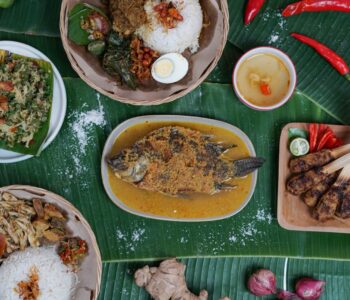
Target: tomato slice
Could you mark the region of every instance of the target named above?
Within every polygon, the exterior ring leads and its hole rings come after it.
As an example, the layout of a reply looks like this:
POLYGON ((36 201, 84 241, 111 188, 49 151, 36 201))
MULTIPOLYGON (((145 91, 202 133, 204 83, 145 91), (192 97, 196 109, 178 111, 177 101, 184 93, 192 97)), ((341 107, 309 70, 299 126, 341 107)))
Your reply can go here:
POLYGON ((0 82, 0 90, 9 91, 13 91, 14 87, 13 83, 10 81, 2 81, 4 82, 0 82))
POLYGON ((263 95, 271 95, 271 90, 269 85, 265 83, 261 83, 260 85, 260 89, 263 95))

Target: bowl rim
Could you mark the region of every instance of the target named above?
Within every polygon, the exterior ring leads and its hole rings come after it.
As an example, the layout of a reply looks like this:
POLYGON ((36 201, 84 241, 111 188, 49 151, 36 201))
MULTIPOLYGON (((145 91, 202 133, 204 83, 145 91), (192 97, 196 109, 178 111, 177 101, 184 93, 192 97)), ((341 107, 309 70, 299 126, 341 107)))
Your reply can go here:
POLYGON ((234 91, 239 100, 244 104, 249 107, 255 110, 262 111, 268 111, 276 109, 282 106, 288 102, 293 96, 295 92, 298 78, 295 65, 291 58, 283 51, 277 48, 269 46, 260 46, 251 49, 244 53, 239 59, 236 63, 232 75, 232 82, 234 91), (248 101, 240 92, 237 85, 237 76, 238 70, 242 63, 248 58, 259 53, 270 53, 274 54, 283 61, 290 75, 291 83, 289 90, 282 100, 277 103, 273 105, 267 106, 262 106, 256 105, 248 101))
POLYGON ((67 11, 67 2, 70 0, 62 0, 60 12, 60 34, 64 50, 72 67, 77 73, 80 79, 82 80, 92 88, 104 95, 112 99, 123 103, 135 105, 140 105, 144 106, 149 105, 157 105, 171 102, 190 93, 200 85, 209 75, 216 66, 221 57, 228 38, 229 22, 229 16, 227 0, 216 0, 223 18, 222 40, 216 51, 216 55, 203 73, 196 82, 186 88, 179 91, 165 98, 155 99, 149 100, 149 99, 141 101, 136 99, 127 98, 119 96, 111 92, 105 90, 96 85, 85 75, 72 55, 68 43, 67 30, 68 32, 67 11))
POLYGON ((257 183, 258 169, 252 173, 252 180, 249 192, 245 199, 240 206, 240 207, 233 211, 224 215, 204 218, 175 218, 152 214, 139 211, 128 206, 113 193, 110 186, 108 174, 108 167, 106 161, 106 157, 108 157, 115 141, 125 129, 137 124, 148 122, 159 122, 176 121, 210 125, 225 129, 235 134, 240 137, 248 149, 251 156, 257 156, 253 144, 247 135, 239 128, 231 124, 222 121, 206 118, 181 115, 146 115, 129 119, 121 123, 112 130, 105 143, 101 159, 101 175, 104 188, 108 196, 114 204, 124 211, 142 217, 164 221, 185 222, 204 222, 221 220, 232 217, 242 211, 250 201, 254 193, 257 183))

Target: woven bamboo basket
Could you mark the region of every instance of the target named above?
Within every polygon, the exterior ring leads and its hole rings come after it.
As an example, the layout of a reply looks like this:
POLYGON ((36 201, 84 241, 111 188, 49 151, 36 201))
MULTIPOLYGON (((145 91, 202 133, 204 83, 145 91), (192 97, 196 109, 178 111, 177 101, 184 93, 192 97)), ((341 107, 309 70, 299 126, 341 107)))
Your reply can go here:
MULTIPOLYGON (((229 27, 229 17, 227 0, 200 0, 202 5, 209 5, 214 16, 214 20, 208 29, 203 29, 203 32, 209 32, 201 35, 199 52, 190 57, 190 66, 193 65, 186 77, 179 82, 171 85, 162 85, 151 91, 145 91, 141 89, 134 91, 124 86, 118 86, 115 80, 105 72, 104 72, 97 59, 88 53, 84 47, 78 46, 69 40, 67 36, 68 26, 68 14, 71 8, 77 3, 82 2, 82 0, 63 0, 61 5, 60 22, 60 30, 62 42, 70 63, 81 79, 94 89, 103 94, 115 100, 125 103, 136 105, 157 105, 173 101, 184 96, 199 86, 216 66, 221 56, 226 43, 229 27), (209 46, 201 47, 201 40, 209 40, 209 46)), ((100 0, 85 0, 84 2, 100 7, 103 7, 100 0)))
POLYGON ((23 185, 13 185, 0 188, 0 193, 4 192, 8 192, 19 198, 26 199, 39 198, 46 202, 54 204, 66 213, 68 221, 67 225, 73 236, 78 236, 87 242, 88 248, 88 254, 84 259, 77 273, 78 281, 74 299, 79 300, 84 300, 88 299, 95 300, 97 299, 100 291, 102 268, 102 262, 99 248, 94 234, 90 226, 81 213, 69 202, 60 196, 58 195, 43 189, 35 187, 23 185))

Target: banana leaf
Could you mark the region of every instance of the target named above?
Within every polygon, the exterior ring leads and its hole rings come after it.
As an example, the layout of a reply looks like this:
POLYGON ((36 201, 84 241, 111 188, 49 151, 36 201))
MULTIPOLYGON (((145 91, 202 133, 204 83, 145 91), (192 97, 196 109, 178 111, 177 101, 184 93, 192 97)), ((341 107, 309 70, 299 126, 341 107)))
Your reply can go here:
MULTIPOLYGON (((287 290, 294 291, 296 281, 301 277, 308 276, 326 281, 325 291, 320 299, 325 300, 333 300, 348 299, 350 292, 350 287, 348 283, 350 276, 350 262, 319 260, 274 258, 244 257, 239 257, 235 258, 197 258, 181 259, 182 262, 187 265, 186 272, 186 281, 190 290, 197 294, 202 289, 207 289, 209 296, 209 300, 217 300, 223 296, 228 296, 232 299, 247 300, 257 299, 255 295, 250 294, 246 286, 247 279, 251 273, 260 268, 266 268, 271 270, 276 274, 278 287, 283 289, 285 280, 287 290)), ((144 265, 158 266, 159 262, 153 262, 142 261, 138 262, 106 263, 103 266, 102 289, 99 300, 121 299, 122 300, 145 300, 151 299, 145 290, 136 286, 133 280, 133 275, 136 270, 144 265)), ((259 299, 277 299, 273 296, 264 296, 259 299)))
POLYGON ((90 34, 86 30, 82 29, 81 24, 82 20, 88 17, 91 13, 95 11, 99 13, 103 16, 108 20, 106 16, 103 11, 98 8, 85 3, 79 3, 74 6, 68 14, 68 35, 69 39, 79 45, 88 45, 91 41, 89 38, 90 34))
POLYGON ((274 46, 289 54, 296 66, 298 77, 298 89, 307 97, 325 110, 340 122, 350 124, 349 108, 350 104, 350 83, 333 68, 318 54, 314 50, 291 37, 290 33, 297 32, 311 37, 327 45, 341 56, 350 64, 350 30, 350 19, 348 13, 333 12, 305 13, 287 18, 282 17, 281 12, 289 3, 295 2, 295 0, 268 0, 260 12, 250 25, 244 27, 243 20, 246 0, 228 1, 230 14, 230 24, 229 41, 244 51, 260 46, 274 46))
POLYGON ((47 115, 46 121, 42 123, 38 131, 34 134, 33 138, 33 142, 27 147, 23 144, 17 143, 13 146, 8 145, 5 140, 0 140, 0 148, 11 151, 23 154, 35 155, 39 155, 41 151, 44 142, 48 133, 50 125, 51 110, 52 106, 53 90, 54 85, 53 78, 53 71, 51 63, 44 60, 36 59, 23 56, 3 50, 0 50, 0 64, 4 62, 5 58, 10 55, 14 59, 24 58, 28 61, 36 63, 43 71, 49 75, 47 79, 46 78, 46 83, 49 88, 49 93, 48 100, 50 104, 50 109, 47 115))
POLYGON ((3 31, 15 33, 24 33, 34 35, 60 37, 59 28, 59 19, 61 0, 51 0, 47 1, 37 0, 15 0, 14 4, 10 8, 4 9, 0 9, 0 30, 3 31))
POLYGON ((0 40, 8 40, 20 42, 27 44, 33 47, 38 49, 50 58, 50 59, 59 71, 62 77, 67 77, 79 77, 78 76, 71 66, 62 45, 61 39, 57 37, 45 36, 33 35, 22 33, 16 33, 6 32, 0 31, 0 40))
POLYGON ((243 255, 313 257, 322 257, 350 259, 350 235, 342 234, 300 232, 286 231, 279 226, 276 219, 276 202, 278 142, 281 128, 288 122, 297 121, 338 123, 299 92, 282 108, 269 112, 253 111, 241 103, 235 96, 231 85, 226 84, 206 83, 178 101, 154 107, 136 107, 119 103, 101 95, 89 87, 79 79, 65 78, 65 83, 69 100, 66 120, 59 135, 47 150, 42 152, 40 158, 34 158, 19 164, 0 165, 0 186, 19 182, 42 187, 60 194, 78 207, 90 223, 96 235, 104 261, 115 261, 149 259, 158 259, 170 256, 230 256, 243 255), (125 120, 140 115, 170 113, 203 116, 228 122, 241 128, 250 138, 255 146, 258 155, 267 158, 266 163, 259 173, 258 184, 253 198, 244 210, 232 218, 216 222, 190 223, 177 223, 152 220, 134 216, 117 208, 107 196, 102 185, 100 174, 101 155, 105 141, 113 128, 125 120), (87 143, 83 152, 75 129, 90 111, 104 114, 104 124, 87 126, 84 130, 87 143), (327 245, 340 245, 333 248, 327 245))
MULTIPOLYGON (((346 13, 334 12, 306 13, 287 18, 281 16, 282 9, 296 0, 283 0, 267 1, 260 13, 249 26, 244 26, 243 18, 246 0, 229 0, 230 25, 229 40, 239 51, 246 51, 257 46, 273 46, 281 49, 289 54, 295 63, 298 73, 298 89, 311 101, 329 113, 340 122, 350 124, 348 109, 350 101, 350 84, 313 50, 290 37, 290 32, 297 32, 308 35, 326 44, 341 55, 350 65, 350 30, 350 19, 346 13)), ((14 6, 8 9, 0 10, 0 31, 18 32, 43 36, 59 36, 59 16, 60 0, 41 1, 37 0, 16 0, 14 6)), ((234 62, 230 61, 228 65, 223 64, 211 74, 209 81, 230 83, 231 69, 234 62), (215 72, 219 75, 223 73, 222 81, 215 80, 215 72)), ((51 52, 53 56, 60 49, 51 52)))

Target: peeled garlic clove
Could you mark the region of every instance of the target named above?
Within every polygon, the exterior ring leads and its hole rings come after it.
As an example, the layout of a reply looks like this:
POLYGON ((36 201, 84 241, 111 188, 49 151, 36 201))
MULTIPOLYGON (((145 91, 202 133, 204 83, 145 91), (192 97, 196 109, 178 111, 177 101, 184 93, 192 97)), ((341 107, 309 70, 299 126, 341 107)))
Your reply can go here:
POLYGON ((314 278, 302 278, 300 279, 299 279, 296 285, 296 294, 300 297, 305 300, 315 300, 319 299, 324 290, 325 282, 325 281, 313 279, 314 278))
POLYGON ((276 278, 274 274, 274 273, 269 270, 265 269, 260 269, 251 275, 248 281, 248 288, 252 294, 256 295, 257 296, 261 296, 268 295, 276 293, 276 278))
POLYGON ((277 296, 278 299, 283 300, 302 300, 300 297, 295 294, 291 292, 282 290, 279 290, 276 296, 277 296))

